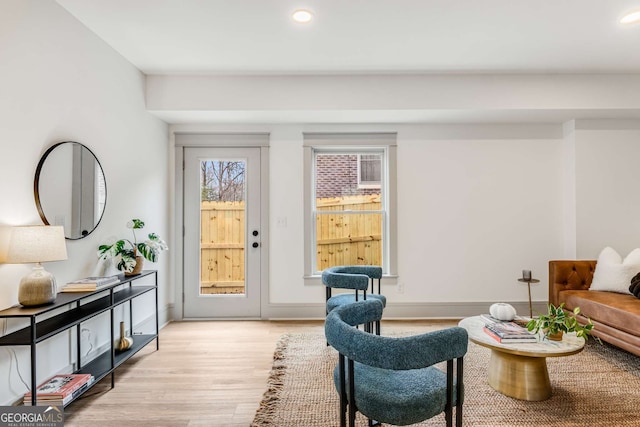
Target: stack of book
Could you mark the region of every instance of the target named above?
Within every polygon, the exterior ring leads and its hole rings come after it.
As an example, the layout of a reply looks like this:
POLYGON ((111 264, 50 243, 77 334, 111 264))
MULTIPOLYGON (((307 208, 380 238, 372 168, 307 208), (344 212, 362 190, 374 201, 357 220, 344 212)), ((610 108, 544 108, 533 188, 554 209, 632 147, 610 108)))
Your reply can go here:
MULTIPOLYGON (((94 377, 90 374, 63 374, 53 376, 37 387, 37 406, 64 406, 88 389, 94 381, 94 377)), ((23 404, 26 406, 32 406, 32 393, 29 392, 24 395, 23 404)))
POLYGON ((120 280, 119 276, 115 275, 116 276, 94 277, 88 277, 67 283, 61 290, 61 292, 90 292, 100 290, 100 289, 119 282, 120 280))
POLYGON ((495 319, 488 315, 482 315, 483 320, 485 320, 484 332, 497 341, 503 343, 534 343, 538 342, 538 336, 529 331, 528 330, 523 322, 523 319, 515 319, 509 322, 495 319))

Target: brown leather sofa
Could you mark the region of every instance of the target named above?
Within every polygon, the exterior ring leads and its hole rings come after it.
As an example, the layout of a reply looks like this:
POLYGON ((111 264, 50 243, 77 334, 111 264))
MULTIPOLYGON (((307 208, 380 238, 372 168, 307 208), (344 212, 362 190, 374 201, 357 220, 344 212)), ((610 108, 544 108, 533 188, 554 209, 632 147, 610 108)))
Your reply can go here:
MULTIPOLYGON (((631 294, 627 295, 619 293, 589 290, 596 264, 595 260, 580 260, 574 261, 554 260, 549 262, 549 302, 557 306, 564 301, 566 309, 571 310, 580 306, 581 314, 590 318, 594 324, 593 335, 599 337, 604 341, 640 356, 640 300, 631 294)), ((586 318, 579 315, 578 318, 582 323, 586 322, 586 318)))

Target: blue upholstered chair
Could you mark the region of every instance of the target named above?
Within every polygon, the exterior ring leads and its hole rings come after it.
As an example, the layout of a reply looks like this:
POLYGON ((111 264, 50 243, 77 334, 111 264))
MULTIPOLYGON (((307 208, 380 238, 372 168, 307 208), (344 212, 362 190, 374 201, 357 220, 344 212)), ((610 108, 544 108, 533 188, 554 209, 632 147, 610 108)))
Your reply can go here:
POLYGON ((339 353, 339 361, 334 373, 334 381, 340 397, 340 426, 345 427, 348 407, 349 426, 354 427, 356 410, 369 418, 369 425, 373 425, 373 421, 397 425, 409 425, 423 421, 444 412, 447 426, 452 426, 454 404, 456 408, 456 426, 462 426, 463 384, 463 356, 467 353, 468 337, 464 329, 457 327, 406 337, 385 337, 365 332, 353 326, 374 321, 382 316, 382 303, 377 300, 366 300, 338 307, 328 314, 325 323, 325 333, 327 340, 339 353), (446 361, 446 373, 432 365, 446 361))
MULTIPOLYGON (((327 314, 337 307, 355 302, 360 300, 373 299, 380 300, 385 308, 386 304, 386 297, 380 294, 380 290, 382 274, 382 268, 378 266, 371 266, 362 265, 358 266, 336 266, 325 269, 322 273, 322 281, 326 288, 326 312, 327 314), (350 289, 355 291, 352 293, 342 293, 332 296, 332 288, 350 289), (377 280, 377 293, 375 293, 375 283, 377 280), (371 290, 368 294, 369 284, 370 283, 371 290)), ((376 328, 376 333, 380 335, 380 319, 375 322, 376 328)))

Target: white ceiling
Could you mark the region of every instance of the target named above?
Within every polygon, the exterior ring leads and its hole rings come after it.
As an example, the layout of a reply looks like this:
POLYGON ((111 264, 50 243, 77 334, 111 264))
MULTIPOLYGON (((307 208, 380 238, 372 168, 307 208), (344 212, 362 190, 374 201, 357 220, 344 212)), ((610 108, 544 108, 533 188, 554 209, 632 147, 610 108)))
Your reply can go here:
POLYGON ((617 23, 624 12, 640 8, 640 0, 56 0, 70 13, 146 74, 254 74, 437 73, 640 73, 640 24, 625 26, 617 23), (289 16, 296 8, 307 8, 315 13, 314 22, 306 25, 294 24, 289 16))
POLYGON ((640 0, 56 0, 67 10, 146 74, 187 73, 280 73, 413 72, 640 72, 640 25, 625 27, 617 22, 624 12, 640 8, 640 0), (315 12, 315 20, 309 25, 294 24, 290 17, 291 11, 303 7, 315 12))

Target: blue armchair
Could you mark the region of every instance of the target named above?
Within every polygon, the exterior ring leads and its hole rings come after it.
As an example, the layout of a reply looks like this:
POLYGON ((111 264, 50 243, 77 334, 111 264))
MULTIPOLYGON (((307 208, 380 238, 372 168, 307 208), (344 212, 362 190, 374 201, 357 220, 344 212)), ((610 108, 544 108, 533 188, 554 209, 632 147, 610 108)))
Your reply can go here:
MULTIPOLYGON (((360 300, 373 299, 379 300, 386 307, 386 297, 380 294, 381 281, 382 275, 382 268, 378 266, 363 266, 336 266, 325 269, 322 273, 322 281, 326 288, 326 312, 327 314, 337 307, 355 302, 360 300), (351 289, 355 291, 352 293, 341 293, 332 297, 332 288, 351 289), (375 293, 375 283, 377 280, 377 293, 375 293), (369 286, 369 282, 371 287, 370 293, 367 293, 369 286)), ((375 322, 376 328, 376 333, 380 335, 380 319, 375 322)))
POLYGON ((454 404, 456 409, 456 427, 462 427, 463 383, 463 358, 467 351, 468 339, 467 332, 462 328, 454 327, 414 336, 396 338, 379 336, 352 327, 374 321, 382 316, 382 303, 377 300, 366 300, 338 307, 328 314, 325 323, 325 333, 328 343, 339 352, 339 360, 334 373, 334 381, 340 397, 340 426, 345 427, 348 406, 349 427, 354 427, 356 410, 368 417, 370 426, 373 421, 397 425, 408 425, 423 421, 444 412, 447 426, 452 426, 454 404), (446 373, 432 365, 446 361, 446 373))

